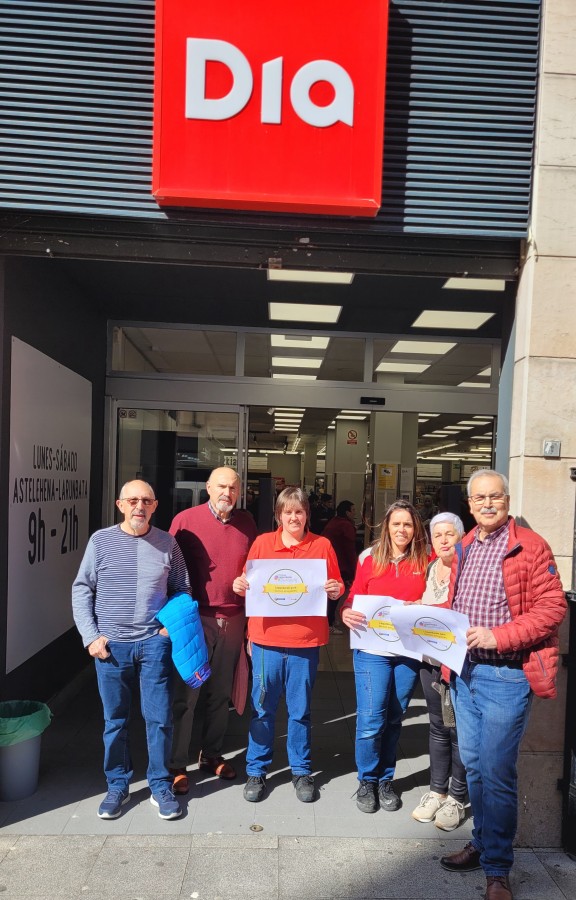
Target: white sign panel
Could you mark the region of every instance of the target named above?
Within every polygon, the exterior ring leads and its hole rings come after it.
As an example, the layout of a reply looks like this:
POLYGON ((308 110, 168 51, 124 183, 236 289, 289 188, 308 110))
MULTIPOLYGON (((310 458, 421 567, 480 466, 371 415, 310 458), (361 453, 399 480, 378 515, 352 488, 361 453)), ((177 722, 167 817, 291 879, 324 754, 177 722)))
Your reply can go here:
POLYGON ((327 616, 327 596, 324 588, 327 578, 327 565, 325 560, 291 560, 280 564, 278 560, 257 560, 248 560, 246 567, 246 575, 250 586, 246 594, 246 616, 280 617, 327 616))
POLYGON ((366 618, 366 624, 350 630, 350 647, 378 655, 385 655, 391 653, 421 660, 422 652, 415 652, 404 646, 391 618, 391 609, 402 607, 405 601, 390 597, 373 595, 355 595, 352 602, 352 608, 363 613, 366 618))
POLYGON ((392 609, 391 618, 404 648, 426 655, 447 666, 460 675, 467 652, 466 632, 471 627, 467 616, 454 610, 418 604, 409 604, 392 609))
POLYGON ((20 340, 12 338, 10 442, 7 635, 5 671, 10 672, 73 626, 70 593, 88 538, 89 485, 92 417, 92 387, 90 382, 20 340))

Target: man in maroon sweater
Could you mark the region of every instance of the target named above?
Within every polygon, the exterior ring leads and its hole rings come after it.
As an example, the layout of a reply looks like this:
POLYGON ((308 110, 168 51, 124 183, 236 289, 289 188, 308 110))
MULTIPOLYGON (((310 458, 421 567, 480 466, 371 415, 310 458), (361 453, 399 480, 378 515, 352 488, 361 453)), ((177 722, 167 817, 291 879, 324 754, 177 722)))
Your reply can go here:
MULTIPOLYGON (((236 770, 222 758, 222 747, 228 721, 228 711, 235 668, 238 661, 245 631, 244 599, 233 592, 231 583, 242 572, 247 555, 257 533, 254 519, 248 512, 235 509, 240 490, 239 475, 232 469, 225 467, 214 469, 207 482, 208 502, 175 515, 170 531, 180 546, 188 569, 193 596, 198 602, 207 645, 212 675, 204 686, 206 701, 199 766, 225 779, 235 778, 236 770)), ((174 793, 186 794, 189 787, 187 774, 193 718, 199 692, 188 687, 181 679, 177 679, 174 692, 174 734, 170 767, 174 778, 174 793)))

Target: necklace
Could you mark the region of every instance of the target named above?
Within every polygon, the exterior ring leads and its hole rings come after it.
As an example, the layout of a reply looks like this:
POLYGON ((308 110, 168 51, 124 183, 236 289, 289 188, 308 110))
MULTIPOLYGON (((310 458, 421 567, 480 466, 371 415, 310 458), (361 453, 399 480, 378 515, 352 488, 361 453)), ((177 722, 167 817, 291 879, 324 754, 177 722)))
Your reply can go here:
POLYGON ((434 593, 435 601, 438 602, 442 596, 448 592, 448 586, 450 575, 450 569, 447 574, 441 580, 438 574, 439 563, 439 559, 432 568, 431 575, 432 588, 434 593))

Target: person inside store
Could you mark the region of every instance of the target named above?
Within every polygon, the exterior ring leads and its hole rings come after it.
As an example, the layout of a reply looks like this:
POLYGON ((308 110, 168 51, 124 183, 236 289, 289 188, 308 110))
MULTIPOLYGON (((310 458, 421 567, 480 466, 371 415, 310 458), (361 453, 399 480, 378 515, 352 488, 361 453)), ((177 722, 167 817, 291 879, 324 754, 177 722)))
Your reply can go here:
MULTIPOLYGON (((467 796, 466 773, 460 757, 455 724, 445 724, 440 691, 444 688, 441 681, 440 664, 434 659, 425 657, 420 668, 420 680, 427 706, 429 725, 430 790, 424 794, 411 816, 417 821, 435 824, 440 830, 451 831, 457 828, 465 818, 465 807, 467 796)), ((441 512, 432 518, 430 525, 431 542, 436 558, 428 565, 426 587, 421 602, 427 605, 441 605, 447 602, 451 566, 456 552, 456 545, 463 539, 464 527, 460 517, 450 512, 441 512)))
MULTIPOLYGON (((385 651, 377 652, 354 649, 353 656, 357 702, 357 718, 355 747, 359 786, 356 796, 357 807, 363 812, 374 813, 379 807, 386 811, 394 811, 400 808, 401 800, 393 784, 402 720, 417 684, 420 661, 385 651)), ((366 616, 352 607, 355 595, 375 595, 392 597, 407 602, 418 602, 424 593, 428 560, 426 531, 416 510, 408 501, 396 500, 386 511, 379 539, 360 555, 353 584, 341 614, 343 623, 352 629, 366 626, 366 616)))
POLYGON ((476 470, 468 481, 469 506, 477 524, 457 548, 450 579, 448 606, 468 616, 471 625, 467 633, 467 656, 460 675, 452 675, 451 690, 458 730, 459 749, 466 773, 474 824, 471 841, 461 850, 441 858, 440 863, 446 871, 462 873, 482 868, 486 878, 485 900, 513 900, 509 876, 513 863, 513 843, 516 832, 518 811, 517 764, 520 743, 527 726, 532 695, 550 699, 556 696, 555 682, 558 664, 558 629, 566 613, 566 603, 553 554, 546 541, 530 529, 518 525, 509 514, 510 502, 508 478, 493 470, 476 470))
MULTIPOLYGON (((316 796, 311 760, 311 697, 318 667, 320 647, 328 643, 328 621, 326 616, 261 617, 251 615, 248 620, 248 635, 252 661, 252 712, 246 761, 247 781, 244 788, 244 798, 250 802, 259 802, 267 795, 266 776, 272 762, 276 715, 280 699, 284 695, 288 714, 287 733, 288 761, 297 798, 303 802, 312 802, 316 796)), ((307 495, 300 487, 291 486, 285 488, 276 499, 275 514, 278 530, 258 536, 248 554, 248 560, 271 560, 279 568, 305 560, 325 560, 327 575, 323 588, 329 600, 337 602, 344 589, 335 552, 327 538, 313 534, 309 529, 310 508, 307 495)), ((233 591, 244 598, 250 583, 244 572, 233 581, 233 591)))
POLYGON ((129 798, 129 785, 133 772, 128 739, 128 725, 132 698, 138 687, 143 718, 145 722, 148 757, 147 777, 151 792, 151 800, 161 819, 176 819, 183 812, 174 795, 168 766, 172 739, 172 644, 167 631, 156 618, 171 596, 190 590, 187 569, 178 545, 172 536, 149 523, 158 504, 152 487, 144 481, 134 480, 123 485, 116 504, 123 517, 122 523, 95 532, 90 538, 72 589, 72 605, 75 624, 90 655, 95 661, 98 687, 104 711, 104 770, 109 790, 97 810, 100 819, 117 819, 129 798))
MULTIPOLYGON (((212 471, 206 484, 208 502, 177 513, 169 529, 178 543, 188 568, 193 597, 198 603, 209 656, 211 676, 201 689, 205 699, 205 705, 198 767, 225 780, 236 778, 236 770, 221 754, 228 724, 230 700, 233 688, 235 670, 243 650, 246 623, 244 611, 244 599, 232 590, 232 581, 242 570, 250 547, 257 534, 256 522, 249 512, 235 508, 240 494, 240 480, 237 471, 227 467, 219 467, 212 471)), ((174 687, 174 737, 170 764, 175 794, 186 794, 189 790, 188 766, 194 716, 200 692, 190 687, 177 675, 174 687)))
MULTIPOLYGON (((339 568, 343 579, 346 591, 350 588, 354 577, 357 561, 356 542, 355 507, 351 500, 342 500, 337 507, 335 516, 329 520, 322 533, 331 543, 337 556, 339 568)), ((328 607, 328 613, 329 629, 331 634, 342 634, 341 629, 335 624, 337 603, 329 602, 328 607)))

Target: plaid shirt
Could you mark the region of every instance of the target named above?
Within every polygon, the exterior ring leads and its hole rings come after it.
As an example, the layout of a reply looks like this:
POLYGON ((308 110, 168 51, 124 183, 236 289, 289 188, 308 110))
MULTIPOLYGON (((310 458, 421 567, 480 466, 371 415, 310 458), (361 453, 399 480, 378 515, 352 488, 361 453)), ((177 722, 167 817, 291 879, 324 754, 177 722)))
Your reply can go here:
MULTIPOLYGON (((452 608, 468 615, 472 627, 478 626, 490 629, 511 621, 511 615, 504 588, 502 569, 502 563, 508 549, 508 521, 496 531, 485 536, 484 540, 478 539, 478 528, 474 540, 469 546, 459 580, 452 608)), ((481 659, 497 659, 501 658, 496 650, 474 649, 474 655, 481 659)), ((522 654, 506 654, 508 659, 520 659, 522 654)))

